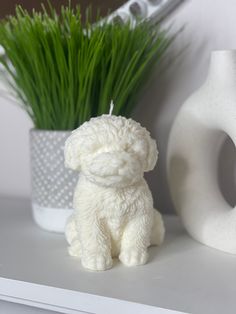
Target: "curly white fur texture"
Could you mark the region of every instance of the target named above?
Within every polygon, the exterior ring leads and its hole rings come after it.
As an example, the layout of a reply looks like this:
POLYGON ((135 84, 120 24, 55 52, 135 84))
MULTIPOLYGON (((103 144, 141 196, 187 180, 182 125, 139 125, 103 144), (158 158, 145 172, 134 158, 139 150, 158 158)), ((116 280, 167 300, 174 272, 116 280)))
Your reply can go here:
POLYGON ((85 123, 73 132, 66 142, 65 147, 65 166, 80 172, 79 178, 74 195, 74 214, 70 217, 66 227, 66 237, 69 244, 69 253, 80 258, 83 266, 88 269, 98 271, 112 268, 112 257, 118 257, 122 263, 128 266, 132 266, 145 264, 148 259, 147 248, 151 245, 160 245, 164 237, 164 226, 160 213, 153 208, 153 199, 147 184, 143 177, 144 172, 152 170, 156 164, 158 153, 156 143, 150 136, 149 132, 138 123, 133 120, 119 116, 103 115, 85 123))

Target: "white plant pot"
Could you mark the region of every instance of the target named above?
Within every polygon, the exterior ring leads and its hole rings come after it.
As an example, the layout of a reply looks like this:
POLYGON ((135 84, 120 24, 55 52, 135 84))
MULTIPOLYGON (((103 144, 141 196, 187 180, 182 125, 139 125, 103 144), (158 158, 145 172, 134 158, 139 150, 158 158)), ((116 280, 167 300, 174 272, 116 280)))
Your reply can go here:
POLYGON ((223 251, 236 254, 236 209, 231 207, 223 197, 218 184, 218 157, 221 146, 228 135, 236 145, 236 51, 213 51, 211 57, 209 73, 206 81, 203 86, 190 97, 185 103, 178 114, 171 131, 169 140, 167 161, 168 179, 174 204, 181 218, 186 229, 193 238, 204 244, 223 251))
POLYGON ((64 232, 64 229, 66 221, 72 212, 72 204, 73 192, 78 178, 78 174, 64 167, 64 144, 71 131, 48 131, 32 129, 30 133, 31 165, 32 204, 33 216, 36 223, 42 228, 49 231, 60 232, 64 232))

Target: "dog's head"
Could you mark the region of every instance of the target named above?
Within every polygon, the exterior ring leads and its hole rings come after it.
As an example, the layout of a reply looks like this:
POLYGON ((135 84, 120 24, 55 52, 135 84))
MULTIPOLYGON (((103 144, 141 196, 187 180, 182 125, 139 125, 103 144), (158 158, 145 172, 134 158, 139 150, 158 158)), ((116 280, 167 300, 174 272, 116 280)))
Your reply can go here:
POLYGON ((108 187, 124 187, 136 183, 143 177, 143 173, 152 170, 156 163, 158 154, 157 150, 156 143, 150 136, 149 132, 134 120, 119 116, 102 115, 96 118, 92 118, 89 122, 86 122, 77 129, 73 131, 71 135, 67 140, 65 144, 65 165, 70 168, 81 172, 91 181, 97 184, 108 187))

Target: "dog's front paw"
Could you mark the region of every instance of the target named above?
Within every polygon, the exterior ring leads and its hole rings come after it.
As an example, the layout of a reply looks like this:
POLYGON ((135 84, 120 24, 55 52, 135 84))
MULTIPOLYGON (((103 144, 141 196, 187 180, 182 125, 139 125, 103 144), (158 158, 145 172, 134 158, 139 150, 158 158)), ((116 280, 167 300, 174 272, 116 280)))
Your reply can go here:
POLYGON ((135 266, 142 265, 146 263, 148 259, 148 254, 146 250, 140 250, 133 248, 132 249, 126 250, 121 252, 119 256, 120 261, 125 265, 128 266, 135 266))
POLYGON ((111 256, 109 254, 105 254, 97 253, 99 254, 94 254, 83 256, 81 259, 82 266, 90 270, 97 271, 103 271, 108 269, 112 267, 112 263, 113 263, 111 256))

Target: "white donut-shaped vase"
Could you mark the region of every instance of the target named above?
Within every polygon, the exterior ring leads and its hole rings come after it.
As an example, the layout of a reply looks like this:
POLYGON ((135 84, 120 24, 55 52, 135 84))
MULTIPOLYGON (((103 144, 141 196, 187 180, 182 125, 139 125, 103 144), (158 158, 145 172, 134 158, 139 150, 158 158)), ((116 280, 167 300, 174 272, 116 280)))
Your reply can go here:
POLYGON ((221 146, 227 136, 231 138, 234 144, 236 144, 236 51, 232 50, 228 51, 216 51, 212 52, 210 64, 209 74, 204 85, 187 100, 180 110, 175 121, 171 131, 168 145, 167 164, 168 180, 173 201, 177 211, 180 216, 185 227, 189 234, 195 239, 208 246, 230 253, 236 254, 236 209, 231 207, 224 198, 220 190, 218 182, 218 159, 221 146))

